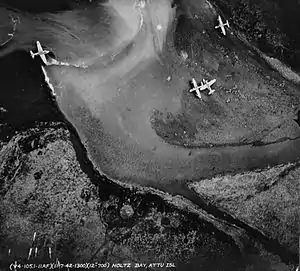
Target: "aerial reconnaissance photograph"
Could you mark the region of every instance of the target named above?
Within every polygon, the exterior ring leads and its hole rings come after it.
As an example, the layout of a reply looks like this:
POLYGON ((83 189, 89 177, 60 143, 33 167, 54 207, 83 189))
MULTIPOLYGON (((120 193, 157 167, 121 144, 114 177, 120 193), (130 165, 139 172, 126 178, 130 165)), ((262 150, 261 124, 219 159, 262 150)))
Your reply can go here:
POLYGON ((299 271, 300 200, 300 0, 62 0, 42 1, 0 0, 0 270, 89 270, 218 271, 299 271))

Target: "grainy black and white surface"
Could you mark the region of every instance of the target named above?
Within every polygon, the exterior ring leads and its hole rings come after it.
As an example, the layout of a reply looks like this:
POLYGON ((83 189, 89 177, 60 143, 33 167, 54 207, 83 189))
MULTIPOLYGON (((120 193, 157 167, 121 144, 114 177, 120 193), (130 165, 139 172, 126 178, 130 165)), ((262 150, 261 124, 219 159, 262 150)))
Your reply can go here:
MULTIPOLYGON (((57 1, 41 3, 34 1, 2 1, 0 7, 0 56, 1 82, 0 115, 0 270, 6 270, 16 261, 21 264, 32 263, 97 263, 95 270, 108 269, 101 266, 110 263, 110 270, 118 270, 113 264, 124 264, 121 270, 270 270, 287 271, 295 270, 298 263, 300 180, 299 166, 300 144, 300 128, 297 122, 300 96, 300 82, 298 54, 300 48, 295 30, 286 28, 299 20, 294 11, 300 9, 298 1, 291 1, 291 7, 269 1, 191 1, 175 1, 176 11, 163 47, 159 52, 159 60, 138 67, 126 82, 119 78, 121 70, 103 84, 102 78, 118 67, 129 57, 148 48, 139 45, 147 40, 149 28, 134 38, 135 45, 124 49, 117 59, 92 68, 83 69, 64 66, 46 67, 57 96, 53 95, 44 79, 40 60, 31 58, 29 52, 38 38, 58 60, 77 65, 85 61, 89 66, 94 60, 94 46, 102 47, 100 30, 106 31, 97 10, 101 1, 57 1), (216 93, 210 96, 203 93, 203 102, 188 92, 191 77, 217 78, 216 93), (214 29, 217 13, 231 22, 226 37, 214 29), (123 131, 116 124, 120 118, 124 129, 142 148, 122 146, 123 131), (13 39, 5 44, 5 40, 12 31, 11 15, 20 17, 13 39), (116 87, 115 83, 125 94, 110 107, 110 98, 116 87), (90 28, 81 32, 72 27, 75 19, 90 28), (31 16, 45 16, 46 26, 23 12, 30 12, 31 16), (55 13, 60 12, 62 17, 50 18, 45 12, 55 13), (120 135, 120 140, 113 141, 108 132, 120 135), (108 99, 103 107, 100 99, 108 99), (58 18, 69 18, 58 23, 58 18), (9 6, 21 11, 12 11, 9 6), (41 28, 48 34, 43 36, 41 28)), ((158 7, 156 20, 164 23, 158 7)), ((150 6, 156 4, 154 0, 146 4, 150 6)), ((133 1, 122 1, 125 6, 133 1)), ((150 23, 145 12, 145 23, 150 23)), ((163 38, 154 32, 155 37, 163 38)))

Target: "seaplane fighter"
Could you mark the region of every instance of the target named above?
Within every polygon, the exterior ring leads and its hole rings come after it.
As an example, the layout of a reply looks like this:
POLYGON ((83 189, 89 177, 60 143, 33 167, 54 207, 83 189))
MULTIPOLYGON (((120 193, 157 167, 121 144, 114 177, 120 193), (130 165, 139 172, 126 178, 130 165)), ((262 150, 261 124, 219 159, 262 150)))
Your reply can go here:
POLYGON ((209 95, 210 95, 214 93, 216 91, 210 87, 216 82, 216 79, 210 80, 212 81, 208 81, 204 79, 203 79, 200 86, 200 91, 207 89, 209 90, 208 96, 209 95))
POLYGON ((200 91, 200 87, 202 86, 199 86, 194 78, 192 78, 192 82, 193 88, 192 88, 188 91, 192 92, 195 91, 196 93, 196 95, 201 101, 202 99, 200 91))
POLYGON ((218 17, 219 25, 214 27, 216 28, 214 29, 221 28, 221 30, 224 36, 226 35, 225 26, 229 27, 229 23, 227 19, 226 22, 227 23, 223 23, 221 16, 219 15, 218 17))
POLYGON ((35 56, 40 56, 45 65, 48 65, 48 62, 45 56, 45 55, 49 53, 49 51, 47 50, 43 50, 43 49, 39 41, 36 42, 37 48, 37 52, 35 53, 34 54, 31 50, 30 53, 32 58, 33 58, 34 60, 35 56))

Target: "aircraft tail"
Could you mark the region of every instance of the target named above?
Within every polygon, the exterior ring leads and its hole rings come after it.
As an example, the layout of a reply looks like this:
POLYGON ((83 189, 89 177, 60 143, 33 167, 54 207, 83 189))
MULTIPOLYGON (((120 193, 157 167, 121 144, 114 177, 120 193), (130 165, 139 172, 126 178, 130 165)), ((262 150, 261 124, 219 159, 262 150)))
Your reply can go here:
POLYGON ((211 89, 208 94, 208 95, 212 95, 215 91, 215 89, 211 89))
POLYGON ((33 59, 35 58, 35 54, 30 50, 30 54, 33 59))

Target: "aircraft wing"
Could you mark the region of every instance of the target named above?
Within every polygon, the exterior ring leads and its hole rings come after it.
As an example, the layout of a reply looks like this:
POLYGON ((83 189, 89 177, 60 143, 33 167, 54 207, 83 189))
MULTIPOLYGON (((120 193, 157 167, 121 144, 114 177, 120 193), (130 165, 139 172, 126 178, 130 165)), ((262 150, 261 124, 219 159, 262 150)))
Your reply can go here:
POLYGON ((38 52, 42 51, 42 47, 39 41, 36 42, 38 52))
POLYGON ((211 86, 216 82, 216 79, 215 79, 211 80, 211 81, 207 83, 210 87, 211 86))
POLYGON ((30 53, 30 54, 33 59, 34 59, 35 55, 31 50, 30 53))
POLYGON ((195 79, 193 77, 192 81, 193 87, 196 88, 197 88, 197 83, 195 79))

